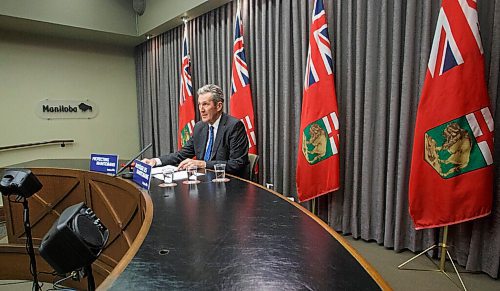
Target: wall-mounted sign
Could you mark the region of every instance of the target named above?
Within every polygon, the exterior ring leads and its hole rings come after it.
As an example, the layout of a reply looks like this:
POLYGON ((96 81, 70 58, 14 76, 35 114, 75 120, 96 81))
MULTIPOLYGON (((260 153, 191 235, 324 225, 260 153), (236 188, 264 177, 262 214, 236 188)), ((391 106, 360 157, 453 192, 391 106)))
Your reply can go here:
POLYGON ((53 100, 45 99, 38 102, 36 106, 35 111, 38 116, 43 119, 73 119, 77 118, 84 119, 88 119, 95 118, 98 113, 98 108, 96 104, 88 99, 84 100, 53 100))

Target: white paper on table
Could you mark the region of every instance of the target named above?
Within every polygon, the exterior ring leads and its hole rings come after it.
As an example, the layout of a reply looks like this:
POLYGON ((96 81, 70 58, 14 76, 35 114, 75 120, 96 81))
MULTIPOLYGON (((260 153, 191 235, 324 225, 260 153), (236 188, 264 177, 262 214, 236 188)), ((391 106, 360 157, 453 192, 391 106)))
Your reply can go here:
MULTIPOLYGON (((175 181, 184 180, 188 178, 187 171, 176 171, 178 172, 174 172, 173 180, 175 181)), ((154 174, 153 177, 159 179, 163 181, 164 179, 164 177, 162 173, 158 174, 154 174)))
MULTIPOLYGON (((158 167, 152 168, 152 172, 151 173, 154 177, 163 181, 164 179, 163 173, 163 169, 167 169, 169 168, 173 170, 174 170, 174 175, 173 180, 175 181, 184 180, 188 179, 188 175, 186 170, 177 171, 178 167, 167 165, 168 166, 158 167)), ((196 173, 196 176, 201 176, 205 174, 203 173, 198 173, 200 172, 196 173)))
POLYGON ((162 174, 163 170, 166 169, 172 169, 174 172, 177 171, 178 167, 170 165, 165 165, 167 166, 155 167, 151 169, 151 174, 154 175, 158 174, 162 174))

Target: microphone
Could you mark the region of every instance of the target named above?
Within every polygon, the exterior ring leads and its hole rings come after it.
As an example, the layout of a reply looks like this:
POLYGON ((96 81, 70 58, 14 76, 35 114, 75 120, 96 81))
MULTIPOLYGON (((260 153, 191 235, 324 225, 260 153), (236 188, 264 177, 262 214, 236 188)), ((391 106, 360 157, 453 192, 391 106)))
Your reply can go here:
MULTIPOLYGON (((118 170, 116 174, 113 175, 113 177, 115 177, 117 176, 132 164, 134 161, 136 159, 152 146, 152 143, 151 143, 144 148, 136 155, 123 166, 118 170)), ((127 179, 131 179, 133 175, 132 173, 125 173, 121 175, 121 177, 127 179)))

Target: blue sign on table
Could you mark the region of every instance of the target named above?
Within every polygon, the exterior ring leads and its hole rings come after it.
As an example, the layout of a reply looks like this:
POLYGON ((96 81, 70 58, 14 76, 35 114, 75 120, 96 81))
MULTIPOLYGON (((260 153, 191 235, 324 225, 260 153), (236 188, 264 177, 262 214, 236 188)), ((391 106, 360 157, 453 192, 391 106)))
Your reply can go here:
POLYGON ((137 183, 137 184, 145 189, 149 190, 150 183, 151 177, 151 171, 152 167, 149 165, 138 160, 135 160, 135 164, 133 174, 133 181, 137 183))
POLYGON ((118 155, 96 154, 92 153, 94 154, 91 154, 90 163, 90 171, 105 173, 110 174, 115 174, 117 173, 118 165, 118 155))

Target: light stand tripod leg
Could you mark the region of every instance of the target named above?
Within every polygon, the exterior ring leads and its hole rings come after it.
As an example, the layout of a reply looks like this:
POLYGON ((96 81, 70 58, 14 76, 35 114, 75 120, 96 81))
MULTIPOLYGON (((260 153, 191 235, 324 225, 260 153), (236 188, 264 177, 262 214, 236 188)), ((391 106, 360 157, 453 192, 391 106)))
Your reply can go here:
POLYGON ((398 269, 400 269, 407 264, 419 257, 425 254, 429 251, 437 247, 437 245, 432 245, 423 251, 409 259, 398 266, 398 269))
MULTIPOLYGON (((402 267, 424 254, 438 246, 441 250, 439 267, 432 261, 438 268, 433 270, 412 269, 410 270, 429 271, 438 271, 447 276, 457 287, 461 287, 446 273, 445 268, 446 257, 447 255, 453 267, 455 272, 457 275, 464 290, 464 291, 468 291, 458 271, 450 254, 447 249, 448 247, 447 242, 448 230, 448 226, 443 226, 443 233, 442 242, 437 245, 433 245, 429 247, 420 253, 414 256, 408 260, 398 266, 398 269, 402 269, 402 267)), ((407 270, 409 269, 404 269, 407 270)))
POLYGON ((449 258, 452 265, 456 274, 459 279, 462 286, 464 290, 465 291, 467 291, 467 289, 459 273, 449 252, 446 249, 446 254, 449 258))

